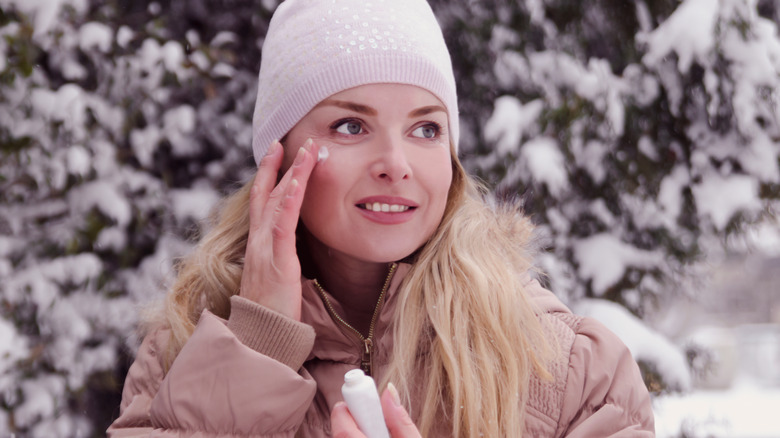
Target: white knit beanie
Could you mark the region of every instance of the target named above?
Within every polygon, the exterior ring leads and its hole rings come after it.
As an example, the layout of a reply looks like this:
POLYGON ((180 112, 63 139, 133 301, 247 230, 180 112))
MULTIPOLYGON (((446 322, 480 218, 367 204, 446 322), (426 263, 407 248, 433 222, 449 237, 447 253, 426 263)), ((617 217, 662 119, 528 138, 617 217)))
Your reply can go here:
POLYGON ((253 121, 253 149, 255 161, 259 164, 273 140, 281 139, 317 104, 335 93, 361 85, 377 83, 394 83, 415 85, 429 91, 443 102, 449 114, 449 130, 452 141, 457 149, 459 133, 456 89, 451 60, 438 22, 426 0, 286 0, 278 8, 272 18, 263 46, 257 98, 253 121))

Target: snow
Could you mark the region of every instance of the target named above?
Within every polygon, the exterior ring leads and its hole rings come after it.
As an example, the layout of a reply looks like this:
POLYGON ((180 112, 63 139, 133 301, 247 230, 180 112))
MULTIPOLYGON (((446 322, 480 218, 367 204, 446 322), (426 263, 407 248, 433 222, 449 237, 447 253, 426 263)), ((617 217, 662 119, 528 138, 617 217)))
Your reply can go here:
POLYGON ((95 118, 107 131, 113 135, 120 135, 123 129, 124 117, 124 111, 106 100, 94 95, 90 95, 86 100, 86 105, 92 110, 92 114, 95 118))
MULTIPOLYGON (((10 138, 30 137, 31 145, 17 154, 1 154, 0 173, 8 178, 0 196, 0 291, 15 313, 0 316, 0 386, 5 408, 0 409, 0 435, 93 436, 85 413, 79 412, 90 373, 115 369, 119 348, 135 348, 133 330, 141 303, 157 300, 175 276, 174 260, 193 248, 186 239, 218 201, 225 182, 244 179, 252 171, 247 164, 257 72, 245 69, 250 54, 235 52, 248 35, 217 31, 212 25, 186 32, 186 41, 170 41, 168 7, 148 5, 155 18, 126 21, 110 1, 95 10, 84 0, 0 0, 9 22, 0 28, 0 67, 17 76, 2 89, 0 128, 10 138), (10 44, 27 45, 45 61, 29 74, 18 74, 20 57, 7 57, 10 44), (172 177, 155 161, 160 145, 169 143, 181 166, 172 177), (32 350, 43 367, 27 372, 32 350), (30 428, 10 431, 8 411, 18 427, 30 428), (31 334, 29 326, 40 330, 46 338, 31 334)), ((674 291, 677 275, 688 273, 661 243, 638 239, 650 235, 705 249, 738 214, 764 220, 756 229, 748 228, 743 249, 780 255, 780 225, 760 213, 777 211, 777 200, 758 198, 762 184, 779 182, 780 47, 776 23, 758 16, 756 0, 684 0, 669 18, 650 11, 646 1, 635 2, 639 29, 611 28, 627 36, 626 47, 610 47, 610 54, 628 54, 625 59, 606 58, 583 44, 578 25, 560 29, 547 14, 551 2, 528 0, 490 11, 474 2, 440 2, 445 24, 460 19, 456 14, 477 6, 459 36, 470 56, 480 56, 473 73, 458 79, 486 93, 464 105, 466 167, 503 189, 550 195, 532 200, 541 235, 553 250, 538 257, 556 293, 579 310, 599 318, 621 336, 637 358, 655 364, 666 379, 686 387, 681 341, 671 344, 621 308, 595 300, 575 301, 587 293, 600 296, 626 276, 637 281, 642 270, 651 270, 634 289, 618 291, 624 305, 650 315, 647 302, 675 300, 676 294, 696 294, 697 290, 674 291), (612 191, 601 197, 571 177, 575 172, 612 191), (498 21, 488 36, 469 27, 494 13, 498 21), (637 186, 628 191, 618 178, 623 170, 640 172, 637 186), (639 162, 624 147, 625 139, 638 139, 639 162), (517 17, 532 28, 528 34, 515 28, 517 17), (703 76, 689 74, 694 63, 701 65, 703 76), (623 71, 612 67, 628 61, 623 71)), ((743 404, 777 404, 768 366, 750 375, 761 382, 738 380, 732 388, 656 397, 660 437, 686 430, 693 437, 712 429, 714 436, 780 435, 776 429, 721 399, 739 398, 743 404)), ((609 19, 598 3, 581 10, 588 27, 609 19)), ((278 0, 262 0, 263 8, 272 10, 278 0)), ((263 45, 260 38, 247 44, 255 48, 263 45)), ((266 25, 264 14, 252 23, 266 25)))
MULTIPOLYGON (((192 249, 193 245, 172 236, 163 236, 158 240, 155 252, 143 260, 135 272, 127 272, 120 275, 127 283, 128 291, 134 302, 147 304, 159 299, 161 295, 171 283, 175 274, 173 263, 175 259, 189 253, 192 249)), ((120 311, 124 320, 132 320, 135 314, 124 311, 120 311)), ((111 310, 115 313, 119 308, 111 310)))
POLYGON ((748 150, 744 151, 738 155, 738 159, 743 168, 749 173, 758 177, 761 181, 771 183, 780 183, 780 166, 778 166, 778 154, 780 154, 780 147, 770 138, 762 132, 757 132, 749 146, 748 150))
POLYGON ((279 0, 261 0, 261 3, 264 9, 270 11, 274 10, 279 3, 279 0))
MULTIPOLYGON (((547 137, 537 137, 526 142, 520 150, 520 156, 518 162, 520 168, 524 168, 526 174, 530 175, 535 182, 545 184, 552 195, 558 197, 568 188, 569 181, 566 166, 566 160, 557 143, 554 139, 547 137)), ((508 175, 508 178, 513 178, 508 175)))
POLYGON ((140 66, 144 70, 148 72, 152 71, 161 58, 161 48, 159 42, 150 38, 148 38, 143 41, 139 54, 138 52, 140 66))
POLYGON ((22 228, 27 222, 36 218, 54 216, 64 214, 68 209, 67 203, 60 199, 55 200, 39 202, 26 205, 15 205, 6 207, 0 204, 0 212, 4 217, 13 234, 21 232, 22 228))
POLYGON ((199 222, 206 218, 212 207, 218 202, 220 198, 219 194, 210 188, 200 188, 202 189, 180 190, 173 190, 170 192, 171 202, 171 207, 174 215, 180 223, 185 223, 189 220, 199 222))
POLYGON ((514 96, 502 96, 495 100, 494 112, 485 124, 485 139, 496 144, 496 152, 501 156, 515 152, 520 145, 523 136, 534 128, 536 121, 545 106, 541 100, 534 100, 524 104, 514 96))
POLYGON ((236 44, 239 40, 238 36, 235 33, 227 31, 219 31, 212 39, 209 45, 213 47, 217 47, 228 44, 236 44))
POLYGON ((19 426, 28 426, 34 424, 34 421, 40 417, 52 417, 58 405, 65 401, 61 400, 65 387, 63 377, 51 375, 52 376, 44 376, 34 380, 26 380, 21 383, 21 389, 25 396, 23 402, 14 412, 14 416, 15 420, 19 426))
POLYGON ((683 190, 689 183, 689 176, 688 171, 683 165, 677 165, 669 176, 662 181, 658 196, 658 202, 662 212, 664 221, 667 226, 673 226, 680 214, 683 204, 683 190))
POLYGON ((618 236, 612 234, 602 233, 574 242, 573 247, 574 257, 579 266, 579 270, 583 278, 592 281, 592 287, 595 294, 601 295, 611 286, 615 284, 621 279, 628 268, 633 267, 646 267, 658 264, 661 260, 660 254, 654 252, 641 250, 632 245, 620 241, 618 236))
POLYGON ((68 202, 72 210, 79 214, 86 215, 92 208, 96 208, 104 215, 116 221, 119 226, 127 226, 132 218, 132 209, 126 198, 118 192, 116 188, 109 184, 98 182, 91 182, 77 187, 71 190, 68 194, 68 202))
POLYGON ((609 151, 608 146, 602 142, 595 140, 589 140, 582 148, 577 144, 573 145, 572 147, 577 165, 585 169, 597 185, 603 183, 607 175, 606 168, 603 164, 603 160, 605 156, 609 151))
POLYGON ((69 173, 74 175, 83 176, 87 174, 91 168, 91 160, 88 151, 83 146, 75 145, 68 148, 66 155, 66 162, 69 173))
POLYGON ((6 280, 4 298, 12 302, 21 301, 25 295, 29 294, 33 301, 42 308, 47 308, 54 302, 59 292, 58 284, 71 284, 80 285, 90 279, 98 276, 103 266, 101 261, 93 254, 80 254, 75 256, 62 257, 48 261, 23 269, 18 269, 11 278, 6 280))
POLYGON ((95 48, 105 53, 110 51, 113 40, 113 32, 111 28, 104 24, 96 22, 90 22, 82 25, 79 30, 79 47, 85 52, 95 48))
POLYGON ((142 129, 135 129, 130 132, 130 143, 135 156, 143 167, 149 168, 153 166, 153 156, 157 149, 162 138, 162 134, 160 130, 156 125, 151 124, 142 129))
POLYGON ((47 33, 57 24, 56 19, 61 10, 65 6, 70 6, 78 12, 83 13, 86 9, 88 5, 86 0, 2 0, 0 5, 4 6, 8 6, 12 5, 19 10, 30 16, 34 17, 33 24, 34 31, 33 36, 38 38, 47 33))
POLYGON ((107 227, 100 232, 95 242, 96 249, 103 250, 112 250, 119 252, 127 245, 127 238, 124 230, 118 227, 107 227))
POLYGON ((5 37, 6 35, 10 36, 18 32, 19 27, 18 23, 10 23, 0 29, 0 71, 5 70, 8 64, 7 56, 8 52, 8 42, 5 37))
POLYGON ((31 99, 33 106, 38 113, 53 121, 60 121, 64 123, 67 129, 74 133, 79 139, 84 137, 84 129, 86 118, 86 107, 83 90, 78 85, 72 84, 65 84, 56 91, 47 90, 38 88, 33 90, 31 95, 31 99))
POLYGON ((653 142, 649 137, 645 136, 641 136, 639 140, 637 145, 640 152, 649 158, 655 161, 659 160, 658 152, 656 151, 656 147, 653 142))
POLYGON ((571 308, 574 313, 596 319, 617 335, 628 348, 635 360, 652 364, 670 387, 679 390, 685 391, 691 388, 691 378, 685 355, 681 349, 670 342, 665 336, 652 330, 639 319, 628 312, 626 308, 613 302, 599 299, 583 299, 572 304, 571 308))
POLYGON ((700 61, 704 60, 703 64, 708 64, 706 60, 715 43, 714 38, 714 31, 718 16, 719 2, 711 0, 685 0, 674 12, 671 16, 648 35, 646 41, 648 48, 643 60, 644 64, 655 65, 673 51, 677 54, 679 71, 683 73, 687 72, 694 61, 700 61))
POLYGON ((735 62, 735 74, 753 84, 770 86, 774 83, 780 64, 780 42, 776 37, 777 29, 775 23, 765 19, 753 19, 753 34, 756 39, 747 41, 736 29, 731 28, 725 36, 722 45, 725 54, 735 62))
POLYGON ((496 80, 502 87, 509 88, 515 86, 522 86, 527 79, 529 72, 529 66, 525 58, 519 53, 507 49, 499 54, 493 70, 496 80))
POLYGON ((236 72, 233 67, 223 62, 219 62, 212 68, 211 72, 215 77, 230 78, 234 76, 236 72))
POLYGON ((196 48, 201 46, 201 39, 199 34, 195 29, 190 29, 185 33, 185 37, 188 45, 192 48, 196 48))
POLYGON ((780 387, 763 385, 747 377, 742 377, 732 388, 721 390, 697 390, 689 393, 665 395, 654 399, 653 404, 655 416, 656 436, 660 438, 685 436, 692 437, 727 438, 733 437, 748 438, 767 438, 780 436, 780 416, 777 411, 780 404, 780 387))
POLYGON ((196 123, 196 113, 193 107, 186 105, 182 105, 166 112, 163 116, 163 124, 162 133, 171 143, 173 154, 180 157, 192 155, 199 150, 199 146, 190 139, 189 135, 194 131, 196 123))
POLYGON ((750 249, 766 255, 772 257, 780 256, 780 224, 775 220, 770 219, 760 223, 755 227, 747 231, 746 236, 750 249))
POLYGON ((129 44, 135 35, 135 34, 129 27, 125 26, 121 26, 117 32, 116 40, 118 45, 123 48, 127 48, 129 44))
POLYGON ((190 54, 189 59, 194 65, 202 71, 207 71, 211 63, 209 59, 202 51, 197 51, 190 54))
POLYGON ((183 70, 182 65, 185 58, 184 50, 180 43, 173 41, 168 41, 161 48, 161 54, 163 63, 166 69, 171 72, 179 73, 183 70))
POLYGON ((596 199, 595 201, 591 202, 590 206, 589 211, 608 227, 612 227, 616 225, 616 221, 615 217, 612 213, 607 206, 606 202, 602 199, 596 199))
POLYGON ((761 209, 761 202, 758 198, 758 183, 754 178, 743 175, 737 175, 723 176, 715 174, 708 174, 703 177, 701 182, 692 186, 696 206, 699 213, 710 218, 716 230, 724 230, 733 216, 743 210, 761 209))
POLYGON ((11 382, 6 380, 12 379, 12 373, 17 361, 21 360, 28 355, 28 351, 27 340, 18 333, 14 325, 4 319, 0 318, 0 391, 5 391, 4 388, 8 388, 11 382))

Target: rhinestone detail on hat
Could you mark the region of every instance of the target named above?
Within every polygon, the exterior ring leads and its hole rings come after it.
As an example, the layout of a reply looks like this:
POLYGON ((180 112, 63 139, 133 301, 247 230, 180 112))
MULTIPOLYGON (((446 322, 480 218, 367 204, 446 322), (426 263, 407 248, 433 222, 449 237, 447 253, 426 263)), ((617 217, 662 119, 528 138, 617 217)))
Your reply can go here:
MULTIPOLYGON (((284 0, 275 14, 262 48, 263 65, 260 73, 257 105, 255 110, 253 147, 256 159, 264 155, 269 137, 280 138, 317 102, 335 92, 360 84, 375 82, 401 82, 421 86, 438 95, 455 118, 450 124, 457 124, 457 106, 451 62, 437 22, 426 0, 374 0, 367 2, 359 0, 284 0), (302 97, 303 90, 307 90, 308 97, 302 97)), ((457 126, 450 131, 457 142, 457 126)))

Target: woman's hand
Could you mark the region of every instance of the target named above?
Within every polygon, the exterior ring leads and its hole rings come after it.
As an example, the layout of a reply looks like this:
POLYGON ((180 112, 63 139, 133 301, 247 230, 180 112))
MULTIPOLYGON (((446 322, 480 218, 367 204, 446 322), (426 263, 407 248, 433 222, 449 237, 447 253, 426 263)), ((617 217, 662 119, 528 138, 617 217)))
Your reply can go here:
MULTIPOLYGON (((391 382, 383 393, 381 397, 382 408, 386 424, 392 438, 419 438, 421 435, 407 412, 401 404, 397 391, 391 382)), ((344 402, 339 402, 334 406, 331 416, 331 431, 334 438, 366 438, 364 434, 360 431, 356 423, 344 402)))
POLYGON ((285 154, 280 142, 274 142, 260 164, 250 193, 249 208, 250 224, 242 277, 240 295, 270 309, 299 321, 301 314, 301 267, 296 251, 295 234, 302 202, 308 181, 316 162, 318 147, 310 139, 298 151, 294 162, 276 185, 277 176, 285 154))

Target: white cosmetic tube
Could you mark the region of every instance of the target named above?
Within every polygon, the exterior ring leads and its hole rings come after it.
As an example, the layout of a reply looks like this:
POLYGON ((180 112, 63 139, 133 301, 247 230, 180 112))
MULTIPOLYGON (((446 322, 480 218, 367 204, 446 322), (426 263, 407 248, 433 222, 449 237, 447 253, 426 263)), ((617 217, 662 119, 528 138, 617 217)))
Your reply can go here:
POLYGON ((348 371, 345 375, 345 382, 342 388, 342 393, 351 414, 356 421, 361 431, 365 434, 367 438, 390 438, 390 436, 385 423, 380 400, 374 380, 359 369, 355 369, 348 371))

